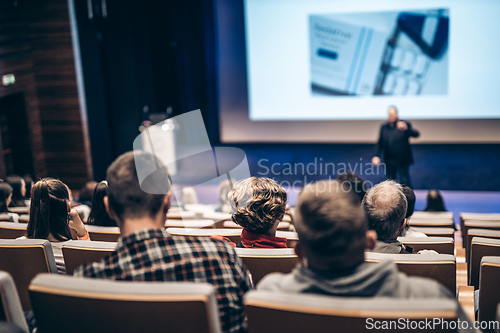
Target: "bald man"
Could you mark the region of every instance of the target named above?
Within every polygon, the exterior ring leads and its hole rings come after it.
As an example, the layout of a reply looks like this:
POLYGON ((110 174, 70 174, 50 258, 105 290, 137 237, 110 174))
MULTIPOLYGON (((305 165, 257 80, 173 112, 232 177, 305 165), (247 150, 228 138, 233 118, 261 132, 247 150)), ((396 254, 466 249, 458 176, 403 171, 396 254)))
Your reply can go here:
POLYGON ((378 166, 381 161, 380 157, 383 155, 384 162, 386 166, 386 178, 396 180, 396 176, 399 176, 399 182, 412 188, 409 172, 409 167, 413 162, 412 150, 409 141, 409 137, 419 137, 419 132, 413 129, 411 123, 399 119, 398 114, 398 109, 394 106, 390 106, 388 112, 388 121, 381 126, 379 138, 376 149, 376 153, 372 160, 373 165, 378 166))

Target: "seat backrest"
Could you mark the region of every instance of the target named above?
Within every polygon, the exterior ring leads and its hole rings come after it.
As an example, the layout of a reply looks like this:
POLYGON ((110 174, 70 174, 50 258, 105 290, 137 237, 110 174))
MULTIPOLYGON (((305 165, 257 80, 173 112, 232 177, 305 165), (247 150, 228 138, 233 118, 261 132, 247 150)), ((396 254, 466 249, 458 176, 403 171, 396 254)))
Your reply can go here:
POLYGON ((409 246, 413 248, 415 252, 422 250, 433 250, 441 254, 454 254, 454 239, 450 237, 398 237, 398 240, 406 246, 409 246))
POLYGON ((26 235, 27 224, 22 223, 4 222, 0 222, 0 239, 15 239, 26 235))
MULTIPOLYGON (((464 247, 468 254, 468 247, 471 243, 467 243, 468 235, 468 231, 471 229, 481 229, 496 230, 500 230, 500 222, 484 221, 477 221, 467 220, 463 222, 462 229, 461 229, 464 247)), ((467 259, 468 261, 468 256, 467 259)))
POLYGON ((496 310, 497 304, 500 303, 500 290, 499 286, 500 276, 500 257, 484 256, 481 261, 479 288, 479 304, 478 321, 491 321, 495 320, 496 310))
POLYGON ((487 238, 479 237, 473 237, 471 241, 471 247, 469 263, 469 285, 474 286, 475 290, 479 288, 479 279, 480 267, 481 259, 486 256, 500 256, 500 239, 487 238))
MULTIPOLYGON (((279 222, 277 229, 277 230, 284 231, 288 231, 290 227, 290 223, 289 222, 285 222, 281 221, 283 222, 279 222)), ((232 221, 225 221, 223 224, 223 228, 242 228, 241 226, 236 223, 232 221)))
POLYGON ((66 271, 67 275, 72 275, 75 269, 84 264, 96 262, 113 252, 117 245, 117 243, 112 242, 84 241, 72 240, 65 243, 62 247, 62 251, 65 263, 66 271))
POLYGON ((25 332, 29 332, 28 326, 26 322, 14 281, 8 272, 0 271, 0 321, 5 321, 13 324, 19 327, 25 332))
POLYGON ((414 230, 417 231, 421 232, 425 234, 430 237, 454 237, 454 232, 456 231, 452 228, 429 227, 428 227, 413 227, 414 230))
POLYGON ((478 229, 473 228, 475 229, 469 229, 467 232, 467 236, 465 246, 464 246, 466 250, 466 260, 469 261, 470 259, 470 248, 472 240, 472 238, 477 237, 487 238, 498 239, 500 238, 500 230, 482 229, 484 228, 478 229))
POLYGON ((444 254, 393 254, 366 252, 365 255, 365 260, 369 262, 377 262, 385 260, 390 260, 396 263, 400 271, 405 273, 409 276, 419 276, 433 279, 439 282, 454 294, 456 293, 456 263, 454 255, 444 254))
MULTIPOLYGON (((244 301, 245 309, 248 319, 248 333, 266 333, 285 332, 289 333, 302 332, 327 333, 333 332, 340 333, 363 332, 380 326, 382 320, 396 322, 401 318, 418 321, 427 318, 442 318, 448 321, 454 320, 458 317, 457 310, 457 302, 450 299, 414 299, 410 301, 406 299, 382 298, 348 298, 309 294, 283 293, 254 290, 245 294, 244 301)), ((397 332, 411 332, 411 326, 397 332)), ((391 333, 396 331, 392 325, 391 333)), ((454 329, 447 332, 454 332, 454 329)))
POLYGON ((236 253, 243 261, 248 270, 250 271, 254 285, 255 285, 266 275, 273 272, 290 273, 292 270, 300 260, 296 254, 293 248, 279 249, 256 249, 236 248, 236 253))
POLYGON ((9 207, 8 210, 13 213, 22 214, 29 214, 30 207, 9 207))
POLYGON ((69 331, 74 333, 87 332, 157 332, 164 331, 187 332, 220 333, 220 323, 217 302, 213 285, 205 283, 179 282, 138 282, 105 280, 86 278, 76 278, 69 276, 40 274, 32 282, 29 288, 34 312, 40 331, 56 333, 69 331), (75 320, 76 313, 79 319, 75 320))
POLYGON ((166 231, 172 235, 184 236, 205 237, 209 237, 213 235, 220 235, 225 237, 229 239, 237 245, 241 240, 241 233, 242 229, 236 228, 224 228, 204 229, 182 228, 167 228, 166 231))
POLYGON ((187 211, 181 210, 183 211, 175 211, 169 210, 169 212, 167 214, 167 219, 183 219, 181 220, 188 219, 194 219, 196 216, 197 215, 193 212, 187 211))
POLYGON ((462 212, 460 215, 460 219, 465 221, 470 220, 487 220, 500 222, 500 213, 472 213, 462 212))
POLYGON ((58 273, 57 268, 52 250, 51 243, 47 240, 33 239, 11 240, 2 240, 0 242, 0 270, 8 272, 12 277, 15 282, 24 312, 31 310, 31 307, 28 291, 28 287, 31 280, 39 273, 58 273))
POLYGON ((214 228, 215 222, 212 220, 175 220, 167 219, 165 222, 165 227, 189 228, 214 228))
POLYGON ((415 211, 412 216, 411 218, 415 218, 442 219, 453 219, 453 212, 446 212, 448 211, 442 212, 433 212, 419 211, 415 211))
POLYGON ((416 219, 412 217, 408 221, 408 225, 412 226, 413 227, 426 227, 428 228, 433 227, 444 228, 442 227, 449 228, 453 228, 454 224, 453 220, 451 219, 416 219))
POLYGON ((86 228, 89 234, 91 240, 95 241, 99 241, 116 242, 120 236, 120 229, 117 227, 109 227, 99 226, 87 225, 86 228))

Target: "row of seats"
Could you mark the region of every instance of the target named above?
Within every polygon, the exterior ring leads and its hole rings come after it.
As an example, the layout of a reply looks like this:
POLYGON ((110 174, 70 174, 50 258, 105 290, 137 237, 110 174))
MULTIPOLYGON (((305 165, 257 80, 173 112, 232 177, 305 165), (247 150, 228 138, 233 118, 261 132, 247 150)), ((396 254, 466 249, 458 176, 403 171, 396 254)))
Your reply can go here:
MULTIPOLYGON (((155 332, 160 327, 176 332, 197 332, 216 333, 220 332, 220 324, 214 286, 204 283, 176 282, 163 282, 153 283, 101 280, 81 278, 76 285, 72 277, 53 274, 40 274, 31 281, 29 291, 40 332, 109 332, 113 331, 126 332, 155 332)), ((406 329, 398 330, 404 332, 414 331, 418 321, 427 318, 440 318, 448 323, 437 326, 438 331, 455 332, 459 330, 451 324, 459 317, 456 301, 445 299, 434 299, 414 300, 349 298, 301 294, 278 294, 265 291, 250 291, 245 295, 244 302, 250 333, 283 332, 308 332, 313 324, 315 332, 331 332, 334 327, 336 332, 355 332, 365 330, 381 321, 396 321, 400 318, 409 318, 406 329)), ((15 302, 16 296, 12 279, 6 272, 0 272, 0 291, 2 298, 9 298, 10 302, 3 312, 11 321, 27 332, 27 326, 23 317, 19 302, 15 302)))

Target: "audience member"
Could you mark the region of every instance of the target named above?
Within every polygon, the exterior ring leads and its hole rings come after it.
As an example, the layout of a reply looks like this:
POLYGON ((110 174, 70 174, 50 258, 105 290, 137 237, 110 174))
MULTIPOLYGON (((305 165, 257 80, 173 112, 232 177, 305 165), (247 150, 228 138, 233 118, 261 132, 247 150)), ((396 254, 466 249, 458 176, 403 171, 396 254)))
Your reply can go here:
POLYGON ((32 177, 28 174, 27 174, 23 176, 24 182, 25 180, 25 184, 26 192, 25 197, 28 201, 31 197, 31 189, 34 183, 32 177))
POLYGON ((351 192, 343 191, 340 184, 333 180, 328 189, 320 182, 308 185, 299 198, 295 216, 299 242, 295 249, 298 256, 304 260, 290 274, 274 273, 265 276, 258 285, 258 289, 280 292, 313 293, 327 295, 349 297, 383 297, 406 298, 453 298, 452 294, 445 288, 433 280, 417 277, 408 277, 403 273, 399 272, 397 266, 392 261, 384 261, 376 263, 365 262, 365 249, 373 249, 376 243, 376 233, 372 230, 368 230, 365 213, 356 196, 351 192))
POLYGON ((65 242, 72 239, 71 229, 76 230, 76 239, 85 240, 89 239, 88 233, 76 210, 70 208, 70 200, 68 188, 64 183, 59 180, 50 178, 44 178, 35 183, 32 189, 30 212, 30 217, 27 228, 27 238, 32 239, 45 239, 50 240, 59 273, 65 274, 66 270, 62 252, 62 247, 65 242))
POLYGON ((287 248, 287 239, 282 237, 276 237, 276 230, 286 211, 287 193, 283 188, 272 179, 266 178, 251 177, 234 184, 234 189, 228 193, 228 198, 231 208, 232 220, 243 228, 241 235, 241 242, 236 246, 243 248, 287 248))
POLYGON ((117 226, 115 221, 111 219, 106 211, 105 205, 103 200, 107 193, 107 188, 108 186, 107 181, 102 181, 96 185, 92 197, 91 211, 87 220, 87 224, 90 225, 104 226, 115 227, 117 226))
POLYGON ((438 190, 431 190, 428 192, 427 199, 427 203, 426 207, 423 211, 436 212, 441 212, 446 211, 443 198, 438 190))
POLYGON ((12 195, 12 199, 9 207, 26 207, 25 197, 26 193, 26 186, 25 182, 23 178, 17 175, 10 175, 12 176, 7 176, 5 181, 11 186, 13 190, 12 195))
POLYGON ((402 186, 393 180, 387 180, 374 186, 367 192, 363 201, 363 206, 366 212, 369 230, 374 230, 377 234, 378 240, 372 252, 389 253, 413 253, 413 249, 409 247, 407 248, 397 240, 398 235, 404 230, 406 222, 405 218, 408 205, 402 186))
POLYGON ((208 238, 173 236, 169 235, 164 228, 165 217, 170 205, 171 193, 166 170, 161 161, 149 153, 138 151, 126 153, 118 157, 109 167, 107 171, 108 188, 104 203, 109 216, 115 220, 121 232, 116 250, 98 262, 84 265, 74 272, 75 276, 122 280, 153 281, 182 281, 205 282, 213 284, 216 290, 223 332, 236 332, 245 331, 246 321, 243 310, 243 294, 251 288, 251 282, 247 270, 231 245, 223 241, 208 238), (147 170, 156 170, 139 184, 137 171, 142 169, 147 170), (136 163, 141 167, 136 169, 136 163))
POLYGON ((235 180, 231 180, 227 179, 229 180, 225 180, 219 184, 218 192, 219 196, 218 205, 216 211, 228 213, 231 211, 231 207, 229 203, 228 196, 229 193, 232 189, 232 185, 236 182, 235 180))
POLYGON ((0 213, 7 213, 9 212, 8 207, 11 201, 12 197, 12 193, 13 189, 12 188, 8 183, 4 182, 0 182, 0 213))
POLYGON ((427 237, 427 235, 421 232, 417 231, 413 228, 410 227, 408 222, 413 214, 416 200, 416 197, 414 192, 411 188, 407 186, 403 186, 403 192, 406 197, 408 204, 408 208, 405 217, 406 221, 404 230, 401 232, 400 237, 427 237))
POLYGON ((363 178, 362 178, 357 174, 350 171, 346 171, 348 172, 342 174, 338 174, 336 179, 341 183, 344 190, 347 191, 353 191, 358 197, 361 203, 366 193, 366 184, 363 178))
POLYGON ((91 205, 94 191, 97 185, 97 181, 91 180, 93 181, 88 181, 81 189, 78 198, 78 203, 83 204, 89 206, 91 205))

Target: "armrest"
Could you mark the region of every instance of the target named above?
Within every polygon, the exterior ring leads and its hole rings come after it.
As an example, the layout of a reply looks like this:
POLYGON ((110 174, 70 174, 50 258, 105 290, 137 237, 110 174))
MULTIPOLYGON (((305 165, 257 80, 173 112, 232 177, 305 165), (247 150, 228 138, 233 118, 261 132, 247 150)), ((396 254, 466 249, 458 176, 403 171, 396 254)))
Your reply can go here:
POLYGON ((458 300, 464 311, 467 316, 471 322, 475 322, 475 308, 474 287, 472 286, 458 286, 458 300))
POLYGON ((467 263, 457 262, 456 265, 456 282, 457 286, 467 286, 468 284, 468 276, 467 263))
POLYGON ((466 263, 465 253, 465 249, 463 248, 455 248, 455 252, 456 262, 459 263, 466 263))

